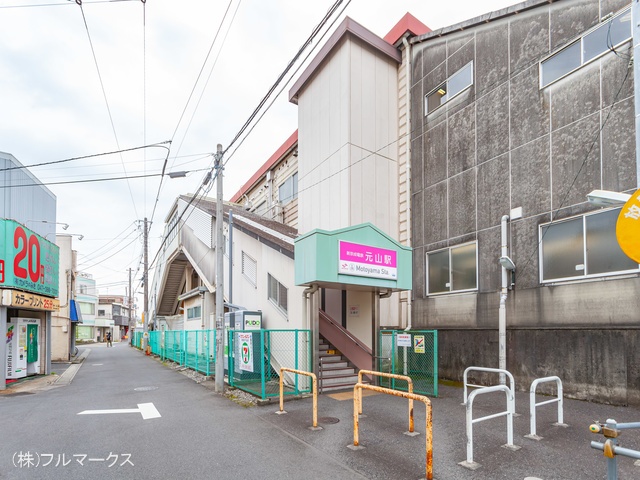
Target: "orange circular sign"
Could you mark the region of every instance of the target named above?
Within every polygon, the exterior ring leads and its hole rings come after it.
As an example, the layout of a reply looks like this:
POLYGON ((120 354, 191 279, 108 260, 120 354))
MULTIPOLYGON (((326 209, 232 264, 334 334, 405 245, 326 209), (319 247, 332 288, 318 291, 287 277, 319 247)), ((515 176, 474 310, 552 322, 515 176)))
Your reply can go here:
POLYGON ((622 208, 617 220, 616 229, 616 234, 619 245, 625 254, 635 262, 640 264, 640 188, 631 197, 622 208))

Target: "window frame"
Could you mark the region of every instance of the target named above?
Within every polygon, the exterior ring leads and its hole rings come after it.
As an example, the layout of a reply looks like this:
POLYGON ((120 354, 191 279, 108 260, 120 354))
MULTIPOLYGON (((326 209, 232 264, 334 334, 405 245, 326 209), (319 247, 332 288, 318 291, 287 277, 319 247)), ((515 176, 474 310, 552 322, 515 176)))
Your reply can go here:
POLYGON ((278 200, 283 206, 298 198, 298 172, 295 172, 286 179, 278 186, 278 200), (289 195, 283 199, 281 193, 285 186, 290 190, 290 195, 289 195))
POLYGON ((474 293, 479 291, 479 261, 478 242, 477 241, 467 242, 460 244, 442 248, 431 251, 425 253, 425 296, 427 297, 457 294, 474 293), (470 246, 471 245, 475 245, 475 288, 452 290, 452 256, 452 250, 470 246), (444 251, 448 251, 449 291, 430 292, 429 277, 429 256, 444 251))
POLYGON ((187 310, 187 321, 191 321, 203 318, 202 317, 202 306, 200 305, 195 305, 192 307, 188 307, 187 310))
MULTIPOLYGON (((588 30, 581 35, 574 38, 561 48, 545 57, 539 63, 539 89, 541 90, 559 81, 585 66, 597 60, 618 47, 632 39, 632 34, 633 27, 631 20, 630 25, 629 37, 613 45, 609 46, 602 52, 585 60, 584 43, 584 39, 598 30, 602 28, 610 29, 611 25, 614 20, 627 14, 631 15, 631 6, 627 6, 616 13, 611 17, 603 21, 588 30), (580 61, 579 65, 547 83, 543 83, 543 64, 553 58, 575 45, 577 43, 579 43, 580 61)), ((609 33, 606 37, 609 38, 609 33)))
POLYGON ((288 319, 288 299, 289 295, 288 291, 289 289, 283 284, 274 276, 267 272, 267 297, 270 302, 288 319), (272 297, 271 293, 271 283, 272 279, 276 284, 276 294, 277 298, 272 297), (283 289, 287 292, 286 295, 286 301, 285 306, 281 305, 282 301, 281 296, 281 289, 283 289))
POLYGON ((242 274, 244 278, 256 288, 257 288, 257 272, 258 270, 257 265, 257 261, 244 251, 242 251, 241 268, 242 274), (248 275, 249 271, 245 266, 247 264, 246 260, 249 260, 252 265, 254 270, 254 274, 253 278, 248 275))
POLYGON ((444 82, 442 82, 424 96, 424 117, 436 111, 467 90, 474 84, 474 61, 472 60, 448 77, 444 82), (458 90, 457 92, 450 94, 450 89, 449 84, 456 76, 461 74, 469 66, 470 76, 470 80, 468 84, 458 90), (430 110, 429 109, 429 99, 433 94, 438 93, 442 88, 444 91, 441 98, 441 104, 430 110))
POLYGON ((629 274, 640 273, 640 264, 634 269, 619 270, 615 271, 594 273, 588 273, 589 265, 588 260, 587 237, 587 218, 617 210, 620 211, 622 207, 613 207, 615 208, 602 209, 570 217, 555 221, 543 223, 538 226, 539 244, 539 281, 541 285, 547 285, 556 283, 576 281, 624 275, 629 274), (582 270, 576 270, 576 272, 581 271, 586 273, 570 276, 544 279, 544 237, 547 232, 543 233, 544 229, 550 226, 558 225, 572 221, 576 221, 578 219, 582 220, 582 263, 575 266, 582 265, 582 270))

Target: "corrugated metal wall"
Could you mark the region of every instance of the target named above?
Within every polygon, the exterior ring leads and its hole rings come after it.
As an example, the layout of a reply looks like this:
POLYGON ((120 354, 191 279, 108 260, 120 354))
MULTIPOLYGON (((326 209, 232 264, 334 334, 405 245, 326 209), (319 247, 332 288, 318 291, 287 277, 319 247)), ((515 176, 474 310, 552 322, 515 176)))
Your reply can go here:
MULTIPOLYGON (((188 207, 187 211, 183 217, 183 221, 192 229, 196 237, 212 249, 213 246, 213 238, 212 231, 213 227, 212 216, 193 206, 188 207)), ((184 200, 180 199, 179 211, 184 211, 188 204, 184 200)))
POLYGON ((23 166, 13 155, 0 152, 0 187, 2 191, 0 195, 0 217, 15 220, 23 224, 35 220, 45 220, 52 223, 48 224, 39 222, 29 223, 28 228, 44 237, 50 233, 55 234, 56 210, 56 196, 47 188, 26 168, 14 168, 23 166))

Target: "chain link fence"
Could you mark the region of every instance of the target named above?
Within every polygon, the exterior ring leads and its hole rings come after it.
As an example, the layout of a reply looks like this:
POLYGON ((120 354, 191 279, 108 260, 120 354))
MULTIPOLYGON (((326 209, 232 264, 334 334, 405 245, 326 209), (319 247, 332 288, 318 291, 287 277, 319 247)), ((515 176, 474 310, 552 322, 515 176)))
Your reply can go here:
MULTIPOLYGON (((380 355, 378 359, 378 370, 381 372, 408 376, 412 379, 414 393, 438 397, 437 330, 414 330, 410 331, 398 330, 381 330, 379 334, 380 355)), ((380 381, 380 385, 386 387, 404 391, 408 390, 407 382, 383 377, 380 381)))
MULTIPOLYGON (((225 373, 228 377, 229 385, 263 398, 279 396, 279 368, 284 367, 307 371, 311 371, 311 336, 309 330, 228 330, 224 348, 225 373)), ((202 373, 207 376, 215 375, 216 345, 216 330, 177 330, 175 331, 149 331, 149 346, 152 354, 202 373)), ((297 395, 311 392, 311 381, 308 377, 285 373, 285 395, 297 395)), ((134 332, 131 345, 142 350, 143 332, 134 332)))
MULTIPOLYGON (((311 336, 309 330, 248 330, 244 331, 234 330, 229 332, 229 347, 228 352, 232 352, 228 364, 228 371, 229 385, 233 386, 258 396, 262 399, 279 396, 280 367, 284 367, 311 372, 311 336)), ((284 383, 285 387, 284 395, 297 395, 311 392, 311 381, 308 377, 285 373, 284 383)))

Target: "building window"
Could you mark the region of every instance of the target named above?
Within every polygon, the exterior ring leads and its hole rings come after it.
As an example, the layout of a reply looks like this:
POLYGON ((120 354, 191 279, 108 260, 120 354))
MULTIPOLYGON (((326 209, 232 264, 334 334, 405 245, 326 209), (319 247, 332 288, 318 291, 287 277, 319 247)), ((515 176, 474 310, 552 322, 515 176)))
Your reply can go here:
POLYGON ((477 290, 477 244, 475 242, 427 253, 426 257, 427 277, 427 295, 469 291, 477 290))
POLYGON ((470 62, 452 75, 448 79, 425 96, 425 116, 446 103, 469 87, 473 84, 473 62, 470 62))
POLYGON ((98 316, 101 317, 105 316, 105 310, 100 310, 99 308, 98 312, 98 316))
POLYGON ((616 237, 616 224, 620 208, 602 211, 540 226, 541 246, 541 283, 563 280, 611 275, 629 272, 635 272, 639 271, 639 265, 624 254, 618 244, 616 237))
POLYGON ((281 204, 285 204, 297 198, 298 190, 298 176, 297 171, 280 185, 278 190, 279 200, 281 204))
POLYGON ((253 284, 251 285, 257 286, 257 262, 243 251, 242 254, 242 274, 253 284))
POLYGON ((188 320, 192 320, 201 318, 201 306, 197 306, 193 307, 187 308, 187 318, 188 320))
POLYGON ((87 315, 95 315, 95 304, 92 303, 84 302, 77 301, 77 304, 80 308, 81 313, 87 315))
POLYGON ((287 288, 283 285, 276 279, 272 275, 268 274, 268 298, 284 312, 287 313, 287 300, 288 292, 287 288))
POLYGON ((589 31, 573 42, 540 62, 540 88, 543 88, 561 78, 576 70, 582 66, 598 58, 609 51, 613 51, 615 47, 631 39, 631 12, 629 6, 622 11, 589 31))

